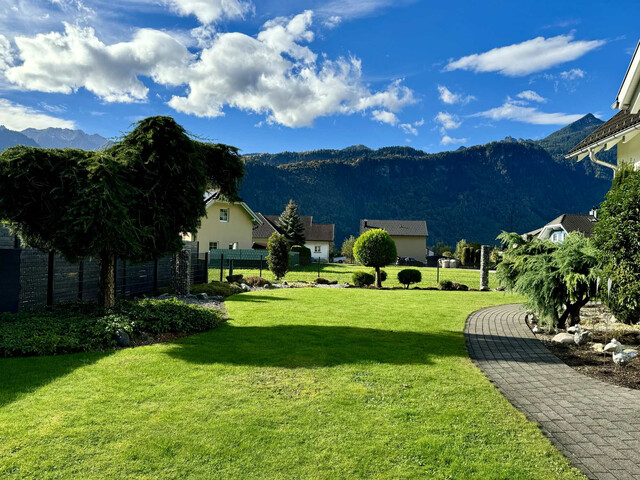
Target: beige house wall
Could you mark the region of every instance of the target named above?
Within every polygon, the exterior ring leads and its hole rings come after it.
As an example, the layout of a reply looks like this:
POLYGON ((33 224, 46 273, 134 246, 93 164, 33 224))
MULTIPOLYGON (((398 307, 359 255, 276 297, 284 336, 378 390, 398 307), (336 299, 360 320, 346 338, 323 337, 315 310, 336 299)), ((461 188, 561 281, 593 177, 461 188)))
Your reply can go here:
POLYGON ((392 236, 392 238, 395 242, 398 256, 405 257, 412 257, 421 261, 426 261, 426 237, 422 236, 392 236))
POLYGON ((208 251, 210 242, 218 242, 218 249, 228 249, 231 244, 237 244, 236 249, 251 249, 253 244, 252 233, 253 226, 252 219, 248 212, 240 205, 220 201, 216 201, 207 210, 207 216, 202 219, 202 223, 200 228, 192 240, 200 242, 199 248, 201 252, 208 251), (228 222, 224 222, 220 220, 220 209, 229 209, 228 222))
POLYGON ((624 163, 628 163, 632 165, 636 165, 636 170, 639 169, 640 165, 637 165, 640 161, 640 135, 636 135, 636 136, 626 143, 621 142, 617 144, 617 164, 621 165, 624 163))

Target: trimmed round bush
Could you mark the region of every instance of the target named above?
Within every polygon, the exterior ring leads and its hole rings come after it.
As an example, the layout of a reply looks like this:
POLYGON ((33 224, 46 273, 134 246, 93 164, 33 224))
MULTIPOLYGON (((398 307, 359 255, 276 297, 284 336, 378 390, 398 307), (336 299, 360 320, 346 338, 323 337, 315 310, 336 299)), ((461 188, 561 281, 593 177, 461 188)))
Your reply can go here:
MULTIPOLYGON (((380 272, 380 281, 383 282, 387 280, 387 273, 385 270, 381 269, 380 272)), ((375 270, 371 270, 371 275, 373 275, 375 280, 375 270)))
POLYGON ((314 279, 314 283, 317 284, 325 285, 332 284, 330 283, 332 282, 327 279, 321 277, 317 277, 319 278, 314 279))
POLYGON ((375 279, 374 275, 363 271, 353 272, 352 278, 353 284, 358 287, 363 287, 373 285, 375 279))
POLYGON ((439 282, 439 289, 448 291, 451 290, 455 290, 454 284, 455 283, 449 280, 443 280, 439 282))
POLYGON ((252 287, 261 287, 270 286, 271 282, 266 279, 262 277, 256 276, 251 276, 244 279, 244 282, 248 285, 252 287))
POLYGON ((421 282, 422 278, 420 270, 415 269, 404 269, 399 272, 397 276, 399 283, 403 284, 408 289, 411 284, 421 282))
POLYGON ((397 252, 395 243, 389 234, 384 229, 372 229, 359 236, 354 245, 354 256, 357 261, 365 266, 374 268, 377 274, 375 279, 376 287, 381 287, 380 269, 385 266, 396 262, 397 252))
POLYGON ((227 282, 232 283, 241 283, 243 279, 243 275, 241 274, 235 274, 233 275, 228 275, 226 278, 227 282))

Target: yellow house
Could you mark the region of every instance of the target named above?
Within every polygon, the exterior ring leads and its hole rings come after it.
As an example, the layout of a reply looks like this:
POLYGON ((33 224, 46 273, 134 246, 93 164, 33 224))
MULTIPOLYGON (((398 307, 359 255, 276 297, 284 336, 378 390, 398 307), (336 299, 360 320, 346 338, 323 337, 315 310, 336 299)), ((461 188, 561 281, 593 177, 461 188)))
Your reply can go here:
POLYGON ((246 203, 241 200, 235 201, 229 201, 222 197, 216 192, 209 192, 205 194, 206 212, 206 217, 202 219, 201 226, 195 234, 186 234, 182 237, 188 241, 199 241, 199 251, 205 251, 219 249, 251 249, 253 244, 252 235, 253 227, 262 223, 258 216, 254 213, 246 203))
POLYGON ((634 166, 635 170, 640 170, 640 41, 635 50, 612 108, 619 110, 619 112, 593 132, 570 151, 566 158, 574 158, 578 161, 588 157, 592 161, 597 164, 612 168, 615 172, 617 168, 625 164, 634 166), (617 166, 601 160, 596 155, 602 150, 608 150, 617 145, 617 166))
POLYGON ((365 219, 360 221, 360 234, 372 229, 382 229, 386 230, 395 242, 398 256, 413 258, 422 262, 426 261, 426 243, 428 235, 426 221, 392 220, 375 220, 365 219))

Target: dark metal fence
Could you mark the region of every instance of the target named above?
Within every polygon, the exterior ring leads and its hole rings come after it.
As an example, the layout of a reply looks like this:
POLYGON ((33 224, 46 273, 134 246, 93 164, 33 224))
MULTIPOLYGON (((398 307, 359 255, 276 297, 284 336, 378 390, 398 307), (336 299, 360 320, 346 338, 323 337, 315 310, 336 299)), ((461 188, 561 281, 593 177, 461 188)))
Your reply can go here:
MULTIPOLYGON (((76 263, 67 262, 61 255, 45 252, 30 248, 19 248, 19 243, 0 225, 0 312, 52 305, 69 301, 95 301, 98 297, 99 260, 90 258, 76 263)), ((172 258, 168 256, 154 261, 136 263, 116 259, 116 294, 118 298, 126 299, 147 294, 154 294, 161 288, 170 286, 172 279, 172 258)), ((207 282, 207 259, 199 260, 198 242, 185 242, 185 248, 191 251, 190 280, 192 284, 207 282)))

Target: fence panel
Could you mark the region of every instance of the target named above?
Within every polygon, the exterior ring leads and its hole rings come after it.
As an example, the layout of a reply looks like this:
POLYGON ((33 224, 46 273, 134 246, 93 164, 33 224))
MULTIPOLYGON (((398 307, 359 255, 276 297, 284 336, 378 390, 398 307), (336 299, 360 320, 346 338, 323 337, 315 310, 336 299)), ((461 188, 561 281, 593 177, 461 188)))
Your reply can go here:
POLYGON ((20 250, 14 249, 0 249, 0 312, 6 311, 17 312, 19 305, 20 281, 20 250))

